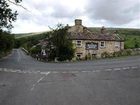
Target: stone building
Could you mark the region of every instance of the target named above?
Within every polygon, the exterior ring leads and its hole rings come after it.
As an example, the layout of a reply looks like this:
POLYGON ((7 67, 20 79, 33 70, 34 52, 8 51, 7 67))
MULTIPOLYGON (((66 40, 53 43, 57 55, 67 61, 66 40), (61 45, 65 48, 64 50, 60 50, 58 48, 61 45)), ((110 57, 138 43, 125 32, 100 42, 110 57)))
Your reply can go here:
POLYGON ((90 56, 92 58, 97 57, 95 58, 100 58, 102 53, 106 52, 107 53, 112 53, 117 52, 124 49, 124 41, 119 35, 114 32, 113 33, 109 32, 103 27, 102 27, 100 31, 101 32, 95 33, 91 31, 86 27, 82 25, 82 20, 78 19, 75 20, 75 25, 70 27, 68 30, 69 36, 68 34, 70 41, 71 39, 74 45, 75 51, 75 57, 79 58, 80 59, 85 59, 85 57, 90 56))

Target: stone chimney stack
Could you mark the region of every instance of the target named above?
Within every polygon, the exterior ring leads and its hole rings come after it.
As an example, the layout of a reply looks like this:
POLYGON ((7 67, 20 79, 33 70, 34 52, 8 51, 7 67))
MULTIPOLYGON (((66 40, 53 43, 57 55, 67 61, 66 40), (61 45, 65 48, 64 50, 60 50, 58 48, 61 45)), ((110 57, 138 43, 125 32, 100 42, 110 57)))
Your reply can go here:
POLYGON ((82 20, 80 19, 75 19, 75 25, 78 26, 82 25, 82 20))
POLYGON ((106 33, 106 30, 104 26, 102 26, 101 31, 102 34, 106 33))

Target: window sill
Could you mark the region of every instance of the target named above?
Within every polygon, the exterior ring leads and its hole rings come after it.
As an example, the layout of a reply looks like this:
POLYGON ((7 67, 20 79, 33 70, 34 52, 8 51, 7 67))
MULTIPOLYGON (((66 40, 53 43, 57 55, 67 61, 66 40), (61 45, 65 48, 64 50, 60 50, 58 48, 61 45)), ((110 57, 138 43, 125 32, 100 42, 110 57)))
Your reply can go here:
POLYGON ((103 49, 107 47, 100 46, 101 49, 103 49))
POLYGON ((115 48, 121 48, 119 46, 115 46, 115 48))
POLYGON ((76 46, 76 48, 82 48, 82 46, 76 46))

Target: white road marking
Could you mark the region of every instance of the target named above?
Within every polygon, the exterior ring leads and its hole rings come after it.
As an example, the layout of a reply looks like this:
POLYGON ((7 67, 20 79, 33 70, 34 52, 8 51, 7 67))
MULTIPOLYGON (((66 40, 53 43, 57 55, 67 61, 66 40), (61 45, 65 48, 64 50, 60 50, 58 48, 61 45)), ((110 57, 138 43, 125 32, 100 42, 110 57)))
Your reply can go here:
POLYGON ((134 66, 130 68, 134 69, 137 69, 139 67, 134 66))
POLYGON ((8 72, 17 73, 17 71, 12 69, 10 70, 8 70, 8 72))
POLYGON ((32 89, 31 87, 31 91, 33 91, 36 84, 33 84, 32 89))
POLYGON ((114 68, 113 71, 120 71, 122 69, 120 68, 114 68))
POLYGON ((16 73, 25 73, 23 71, 19 71, 16 73))
POLYGON ((45 75, 46 76, 43 76, 38 80, 37 81, 35 84, 34 83, 31 89, 31 91, 33 91, 36 85, 46 77, 50 72, 46 72, 45 75))
POLYGON ((60 73, 56 71, 54 71, 50 72, 55 74, 60 73))
POLYGON ((71 71, 67 70, 69 71, 50 71, 46 72, 36 71, 26 71, 18 69, 12 69, 4 68, 0 68, 0 71, 3 72, 19 73, 28 74, 37 74, 46 75, 51 72, 51 73, 55 74, 60 73, 78 73, 83 72, 81 73, 95 72, 95 73, 100 72, 105 72, 118 71, 131 70, 139 68, 139 66, 127 66, 127 67, 113 68, 111 68, 103 70, 77 70, 73 71, 75 70, 71 71))
POLYGON ((69 72, 66 71, 64 71, 60 73, 64 73, 64 74, 69 72))
POLYGON ((104 70, 102 70, 96 70, 93 72, 100 72, 104 70))
POLYGON ((130 69, 130 67, 126 67, 126 70, 130 69))
POLYGON ((86 73, 90 72, 92 71, 80 71, 86 73))
POLYGON ((38 83, 42 80, 43 80, 45 76, 41 77, 37 82, 38 83))
POLYGON ((26 71, 26 73, 32 74, 30 73, 36 73, 31 71, 26 71))
POLYGON ((71 73, 77 73, 81 71, 79 71, 71 71, 71 73))
POLYGON ((8 72, 10 71, 6 68, 4 68, 3 71, 8 72))
MULTIPOLYGON (((51 72, 40 72, 40 74, 47 75, 51 72)), ((53 73, 53 72, 52 71, 52 73, 53 73)))
POLYGON ((42 73, 42 75, 47 73, 45 72, 40 72, 41 75, 42 73))
POLYGON ((121 69, 125 70, 128 68, 124 67, 121 69))
POLYGON ((20 72, 22 70, 15 70, 16 72, 20 72))
POLYGON ((112 69, 107 69, 104 71, 112 71, 112 69))

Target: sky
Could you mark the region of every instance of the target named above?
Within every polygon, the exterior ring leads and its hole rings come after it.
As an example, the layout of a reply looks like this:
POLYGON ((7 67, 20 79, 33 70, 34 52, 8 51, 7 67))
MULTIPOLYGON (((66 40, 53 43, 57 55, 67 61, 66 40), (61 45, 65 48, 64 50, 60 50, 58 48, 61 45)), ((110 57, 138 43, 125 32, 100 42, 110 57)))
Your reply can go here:
POLYGON ((28 9, 26 10, 21 7, 10 4, 11 8, 18 11, 18 14, 17 21, 13 23, 14 28, 12 29, 12 33, 23 33, 38 32, 47 31, 51 28, 48 27, 54 28, 59 23, 66 25, 74 25, 74 20, 77 19, 82 19, 82 24, 87 27, 100 27, 104 26, 107 27, 134 28, 140 28, 140 0, 22 0, 22 1, 21 5, 28 9))

